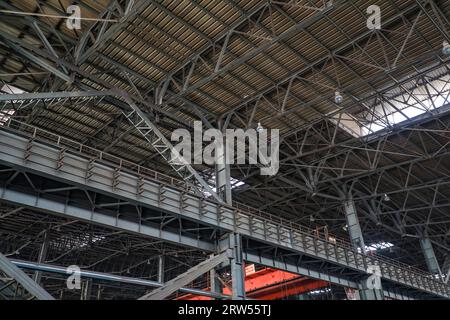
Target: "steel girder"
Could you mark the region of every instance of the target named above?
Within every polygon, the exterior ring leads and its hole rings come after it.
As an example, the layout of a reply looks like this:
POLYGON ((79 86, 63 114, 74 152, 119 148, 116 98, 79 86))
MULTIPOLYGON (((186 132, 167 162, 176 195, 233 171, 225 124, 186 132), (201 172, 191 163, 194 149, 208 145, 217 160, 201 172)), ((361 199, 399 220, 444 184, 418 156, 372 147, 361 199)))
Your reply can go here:
POLYGON ((228 251, 226 251, 217 255, 213 256, 188 270, 188 271, 165 283, 160 287, 138 299, 141 300, 162 300, 190 283, 200 276, 207 272, 216 267, 220 264, 231 258, 231 253, 228 251))
POLYGON ((407 10, 411 10, 413 9, 409 9, 407 10))
POLYGON ((77 65, 81 65, 104 46, 120 32, 143 10, 148 6, 148 1, 144 0, 136 2, 133 0, 127 0, 123 1, 113 1, 111 4, 99 18, 107 19, 104 21, 99 21, 93 24, 80 38, 76 46, 74 54, 75 62, 77 65), (115 23, 108 22, 111 18, 115 18, 119 21, 115 23))
MULTIPOLYGON (((254 216, 243 208, 239 209, 197 199, 192 195, 185 194, 172 187, 158 185, 158 181, 151 182, 144 177, 140 178, 131 172, 123 168, 119 171, 109 166, 97 157, 94 163, 80 155, 76 155, 66 150, 62 166, 56 165, 61 158, 58 149, 32 142, 1 130, 2 136, 2 162, 10 165, 22 167, 26 170, 60 181, 65 181, 77 185, 84 185, 92 190, 96 190, 127 202, 153 207, 197 222, 206 225, 228 232, 237 232, 246 237, 288 250, 305 254, 318 260, 347 267, 359 273, 366 273, 368 263, 382 266, 383 279, 447 297, 447 290, 442 282, 437 281, 420 271, 412 273, 411 269, 407 267, 403 268, 396 262, 383 260, 379 257, 368 256, 358 253, 349 247, 331 243, 326 239, 315 238, 313 230, 306 230, 300 226, 293 226, 292 222, 280 220, 279 224, 265 219, 261 216, 254 216), (45 153, 45 161, 41 152, 45 153), (27 162, 24 168, 23 161, 27 162)), ((2 199, 16 202, 24 197, 13 190, 4 189, 2 199)), ((118 217, 110 217, 111 225, 116 223, 118 217)), ((44 197, 38 204, 49 202, 44 197)), ((27 202, 26 205, 33 206, 35 202, 27 202)), ((60 138, 59 143, 64 143, 60 138)))
MULTIPOLYGON (((204 193, 210 194, 218 203, 223 201, 212 188, 194 168, 179 155, 173 160, 172 155, 176 152, 172 144, 149 118, 126 94, 124 98, 128 105, 130 110, 123 110, 123 114, 131 123, 136 131, 140 133, 145 140, 157 151, 170 166, 176 174, 189 184, 192 185, 193 191, 197 191, 198 196, 204 193)), ((76 105, 85 104, 100 97, 102 101, 104 97, 111 97, 115 95, 112 91, 89 91, 85 92, 69 92, 47 93, 38 93, 24 94, 22 98, 17 95, 10 95, 2 96, 0 103, 0 113, 13 110, 17 113, 24 108, 32 110, 42 104, 48 108, 53 105, 61 105, 69 101, 76 105)))
POLYGON ((224 202, 207 182, 199 174, 191 165, 188 161, 182 157, 180 153, 176 150, 172 144, 149 118, 145 113, 141 111, 137 105, 129 98, 125 96, 125 99, 131 108, 132 112, 124 112, 125 117, 131 122, 134 127, 152 146, 161 156, 184 181, 193 187, 193 192, 197 191, 197 195, 202 196, 206 193, 209 193, 218 203, 224 202))
POLYGON ((383 212, 390 213, 416 211, 419 207, 445 208, 445 194, 436 187, 448 185, 448 173, 441 162, 448 158, 448 147, 445 142, 449 134, 447 118, 449 109, 444 106, 441 111, 430 117, 423 117, 413 122, 400 124, 393 129, 377 136, 369 136, 365 139, 351 138, 341 141, 333 139, 333 131, 324 130, 320 138, 325 147, 307 152, 299 147, 308 134, 316 132, 312 127, 304 134, 291 141, 300 150, 296 156, 282 151, 285 156, 281 158, 281 162, 292 165, 293 169, 283 170, 275 177, 234 190, 235 196, 248 196, 252 193, 258 194, 271 184, 284 191, 272 201, 265 200, 263 208, 277 209, 283 205, 297 210, 302 206, 295 203, 301 193, 307 193, 302 203, 315 202, 309 196, 314 193, 317 198, 331 199, 321 203, 332 208, 340 205, 338 198, 342 200, 346 198, 342 191, 345 186, 352 190, 357 201, 370 201, 383 198, 386 193, 393 199, 391 203, 380 202, 383 212), (395 195, 408 194, 422 203, 414 206, 398 203, 398 209, 391 205, 397 201, 395 195), (418 191, 432 188, 438 196, 432 206, 418 191), (424 181, 417 177, 417 172, 428 172, 430 177, 437 176, 436 180, 424 181), (413 140, 432 139, 433 144, 417 146, 413 140), (403 184, 395 182, 399 179, 392 176, 398 172, 403 174, 403 184), (390 183, 389 189, 379 183, 385 181, 390 183), (301 177, 302 181, 294 182, 293 175, 301 177), (436 167, 427 165, 431 161, 437 162, 436 167), (346 161, 356 157, 358 161, 346 161), (337 195, 330 196, 330 190, 337 195), (309 162, 310 157, 315 160, 309 162), (291 186, 296 188, 293 192, 291 186))
MULTIPOLYGON (((123 276, 87 270, 80 270, 79 277, 103 281, 123 283, 154 288, 160 288, 165 284, 155 281, 123 276)), ((24 269, 48 273, 55 273, 65 275, 67 275, 67 268, 51 264, 33 262, 14 259, 10 259, 11 262, 18 267, 24 269)), ((193 294, 199 296, 204 296, 214 298, 226 299, 231 297, 213 292, 206 291, 190 288, 182 288, 177 289, 181 292, 189 294, 193 294)))
MULTIPOLYGON (((164 101, 165 91, 170 86, 173 81, 178 82, 174 76, 178 72, 189 76, 180 82, 183 89, 178 94, 168 98, 166 101, 168 104, 172 100, 197 90, 205 84, 241 65, 269 48, 273 45, 286 39, 297 33, 302 31, 312 24, 316 22, 324 16, 343 3, 343 1, 336 1, 328 6, 325 5, 314 13, 310 15, 304 20, 279 34, 273 34, 269 35, 269 41, 257 47, 243 56, 224 64, 224 56, 227 52, 227 47, 232 36, 236 33, 239 26, 234 27, 220 38, 213 46, 214 47, 217 45, 221 47, 221 51, 216 60, 212 62, 213 72, 206 77, 196 81, 195 84, 190 84, 191 76, 199 64, 203 64, 205 60, 201 57, 204 51, 193 57, 184 65, 180 69, 173 72, 165 79, 161 83, 161 87, 158 94, 158 98, 161 103, 164 101)), ((261 11, 257 10, 247 17, 246 24, 255 14, 256 18, 261 11)), ((269 2, 263 6, 263 10, 269 9, 266 8, 273 5, 269 2)))
MULTIPOLYGON (((351 39, 337 26, 337 31, 347 37, 349 41, 338 48, 331 49, 321 44, 330 54, 313 61, 309 61, 303 69, 294 72, 290 75, 259 93, 255 96, 247 98, 243 102, 220 116, 224 118, 232 118, 239 123, 250 114, 245 114, 246 108, 251 107, 258 108, 258 104, 268 101, 273 103, 274 107, 280 111, 276 114, 270 114, 265 118, 257 120, 264 122, 269 119, 280 118, 296 112, 300 108, 312 107, 322 102, 327 101, 334 107, 334 111, 327 114, 319 114, 313 121, 309 121, 305 126, 325 119, 329 119, 346 112, 356 104, 363 109, 369 109, 364 102, 367 98, 359 99, 351 93, 364 86, 370 86, 373 93, 367 96, 377 95, 380 90, 370 84, 378 78, 385 78, 387 73, 395 79, 392 83, 396 82, 395 72, 410 65, 411 59, 397 64, 394 69, 391 65, 380 65, 365 48, 370 41, 378 41, 372 39, 373 35, 379 31, 368 30, 362 33, 357 37, 351 39), (349 62, 365 66, 373 69, 376 74, 365 79, 355 72, 355 77, 361 80, 346 87, 339 86, 339 80, 336 75, 332 75, 333 72, 326 72, 322 70, 327 64, 333 65, 338 64, 347 68, 349 62), (297 85, 322 87, 322 92, 318 91, 315 99, 308 101, 304 101, 290 92, 297 85), (335 105, 333 97, 334 93, 333 89, 348 93, 351 98, 351 104, 335 105), (360 60, 344 56, 343 52, 347 52, 350 50, 364 58, 360 60), (289 109, 284 108, 287 100, 293 101, 294 106, 289 109), (329 83, 320 83, 316 79, 325 78, 329 83), (324 87, 327 91, 323 92, 324 87)), ((405 8, 388 19, 382 19, 383 27, 399 21, 406 24, 407 28, 420 35, 416 25, 410 25, 402 19, 406 15, 416 12, 425 12, 429 7, 421 7, 416 3, 405 8)), ((441 60, 438 52, 431 52, 418 59, 414 59, 414 64, 419 64, 431 58, 441 60)), ((387 38, 381 35, 387 42, 386 46, 394 47, 387 38)))
MULTIPOLYGON (((410 12, 412 10, 420 8, 416 5, 414 6, 408 7, 405 12, 400 12, 398 12, 400 13, 391 19, 393 19, 401 17, 403 13, 404 14, 406 12, 410 12)), ((354 43, 355 42, 351 42, 346 46, 352 46, 354 43)), ((364 38, 364 36, 368 37, 368 34, 363 34, 365 35, 361 37, 364 38)), ((390 20, 386 22, 387 24, 391 22, 390 20)), ((262 8, 257 8, 259 9, 255 11, 257 11, 262 8)), ((240 23, 243 23, 241 20, 240 23)), ((344 48, 346 48, 345 45, 344 48)), ((284 100, 283 98, 282 100, 284 100)))
POLYGON ((33 280, 16 266, 7 259, 4 255, 0 253, 0 271, 2 272, 25 288, 32 296, 40 300, 54 300, 54 298, 33 280))
POLYGON ((12 190, 7 190, 0 186, 0 192, 2 195, 2 200, 15 204, 20 203, 28 207, 41 211, 56 215, 62 215, 74 219, 85 221, 104 226, 121 229, 131 233, 138 233, 152 238, 159 239, 172 243, 199 249, 210 251, 214 249, 214 243, 199 240, 192 237, 181 235, 181 229, 179 233, 168 231, 138 222, 131 221, 95 212, 94 211, 39 197, 25 194, 12 190))

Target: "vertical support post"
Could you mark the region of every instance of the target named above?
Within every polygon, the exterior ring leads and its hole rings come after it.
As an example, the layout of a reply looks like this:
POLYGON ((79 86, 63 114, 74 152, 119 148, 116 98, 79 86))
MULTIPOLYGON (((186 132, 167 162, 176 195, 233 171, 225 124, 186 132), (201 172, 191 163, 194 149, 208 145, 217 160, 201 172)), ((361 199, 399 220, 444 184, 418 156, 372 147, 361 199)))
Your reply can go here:
POLYGON ((365 245, 364 240, 359 221, 357 214, 355 205, 353 200, 350 196, 350 199, 345 201, 344 206, 350 239, 352 244, 355 249, 360 249, 363 254, 365 251, 365 245))
POLYGON ((210 280, 210 282, 211 292, 218 293, 222 294, 222 286, 220 282, 219 280, 218 282, 218 277, 216 269, 212 269, 209 274, 210 280))
POLYGON ((424 255, 426 264, 430 273, 437 274, 441 274, 441 271, 431 242, 430 239, 425 237, 419 240, 423 254, 424 255))
MULTIPOLYGON (((381 272, 377 266, 367 265, 367 273, 371 275, 363 280, 360 285, 360 288, 355 296, 361 300, 384 300, 384 295, 381 283, 381 272)), ((344 203, 345 214, 347 222, 349 235, 353 248, 360 251, 361 253, 365 253, 366 249, 364 239, 360 225, 359 220, 354 202, 351 196, 344 203)))
POLYGON ((230 234, 230 249, 232 249, 231 269, 232 283, 232 296, 233 300, 245 300, 245 276, 243 259, 242 250, 242 239, 240 235, 236 233, 232 233, 234 234, 230 234))
MULTIPOLYGON (((216 158, 216 164, 215 168, 216 180, 216 187, 217 193, 222 200, 229 205, 232 205, 231 179, 230 170, 230 166, 227 162, 226 151, 226 143, 225 139, 221 145, 217 144, 216 153, 217 151, 216 158)), ((223 133, 224 129, 221 124, 220 129, 223 133)))
POLYGON ((384 300, 384 294, 382 289, 378 288, 373 288, 369 286, 367 286, 367 283, 371 281, 367 278, 366 280, 362 282, 362 287, 358 292, 359 296, 359 300, 384 300))
MULTIPOLYGON (((217 145, 216 152, 215 179, 217 194, 227 205, 232 205, 232 196, 230 166, 227 161, 226 150, 226 141, 224 137, 222 145, 217 145)), ((233 257, 231 265, 233 299, 238 300, 245 299, 245 290, 241 298, 239 297, 239 293, 235 296, 235 292, 241 292, 238 288, 235 287, 235 277, 240 277, 236 273, 238 269, 233 262, 239 254, 233 250, 233 257)), ((218 281, 216 269, 212 269, 210 272, 211 292, 222 293, 222 284, 218 281)), ((226 129, 221 122, 219 122, 219 128, 223 133, 226 129)), ((230 239, 229 244, 230 248, 233 248, 231 239, 234 235, 230 235, 230 239)), ((240 249, 240 255, 242 258, 242 252, 240 249)))
MULTIPOLYGON (((47 256, 48 247, 49 243, 49 236, 48 231, 45 231, 44 233, 44 237, 43 242, 41 246, 38 258, 38 263, 44 263, 47 256)), ((37 271, 34 273, 33 280, 40 285, 41 281, 42 272, 38 271, 37 271)))
POLYGON ((87 279, 83 284, 82 286, 81 295, 81 300, 89 300, 91 295, 92 281, 91 279, 87 279))
POLYGON ((359 289, 356 296, 358 300, 384 300, 384 292, 382 287, 381 278, 381 271, 380 267, 376 266, 369 266, 367 272, 370 276, 362 280, 361 284, 359 285, 359 289))
POLYGON ((101 300, 101 297, 103 289, 102 285, 98 285, 97 292, 97 299, 98 301, 101 300))
POLYGON ((164 283, 165 281, 164 277, 165 271, 164 273, 165 265, 165 260, 163 255, 159 255, 161 256, 158 256, 158 282, 160 283, 164 283))
POLYGON ((447 255, 445 259, 442 267, 442 271, 444 276, 444 281, 447 285, 449 283, 450 277, 450 255, 447 255))

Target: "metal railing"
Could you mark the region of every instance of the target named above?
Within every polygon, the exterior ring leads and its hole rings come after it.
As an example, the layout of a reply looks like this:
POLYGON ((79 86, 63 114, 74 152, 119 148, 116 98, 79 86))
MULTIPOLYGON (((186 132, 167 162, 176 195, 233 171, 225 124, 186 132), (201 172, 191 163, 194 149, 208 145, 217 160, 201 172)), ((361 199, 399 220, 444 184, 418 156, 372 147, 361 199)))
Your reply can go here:
MULTIPOLYGON (((27 136, 31 140, 38 140, 44 143, 48 143, 52 146, 56 146, 63 150, 68 150, 79 154, 115 167, 133 174, 138 174, 148 179, 184 192, 189 191, 190 187, 183 181, 132 162, 85 145, 81 143, 16 120, 11 118, 6 121, 0 128, 14 131, 14 133, 27 136)), ((434 275, 420 269, 381 255, 373 253, 368 254, 360 252, 354 248, 348 240, 333 236, 317 233, 317 230, 310 228, 238 202, 233 202, 233 206, 229 206, 219 203, 205 195, 203 200, 223 207, 227 207, 237 213, 262 220, 293 232, 302 234, 325 243, 329 246, 333 246, 352 253, 356 257, 361 257, 376 261, 376 264, 394 268, 397 272, 398 270, 409 277, 419 277, 440 286, 444 285, 443 281, 437 280, 434 275)), ((445 294, 449 295, 450 289, 446 284, 447 290, 445 294)), ((193 194, 190 195, 194 197, 201 198, 193 194)))

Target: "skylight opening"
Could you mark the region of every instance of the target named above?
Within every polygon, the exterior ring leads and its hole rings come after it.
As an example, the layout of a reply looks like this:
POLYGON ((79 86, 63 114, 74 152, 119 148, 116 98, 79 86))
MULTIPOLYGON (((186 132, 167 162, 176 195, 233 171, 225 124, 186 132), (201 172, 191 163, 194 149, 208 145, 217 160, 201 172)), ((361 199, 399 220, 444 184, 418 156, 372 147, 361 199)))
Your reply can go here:
MULTIPOLYGON (((15 114, 15 110, 11 109, 0 109, 0 126, 4 126, 7 121, 15 114)), ((26 92, 14 86, 7 84, 5 84, 0 90, 0 94, 21 94, 26 92)))
MULTIPOLYGON (((245 182, 242 181, 231 177, 230 181, 231 187, 232 190, 239 187, 246 185, 245 182)), ((208 184, 214 192, 217 192, 215 176, 213 176, 208 180, 208 184)), ((205 197, 210 197, 211 195, 211 193, 204 191, 203 193, 205 197)))
POLYGON ((12 115, 13 116, 15 112, 16 111, 9 109, 5 110, 0 111, 0 126, 2 126, 7 122, 8 122, 12 115))
POLYGON ((331 292, 331 289, 329 288, 323 288, 325 289, 315 290, 308 293, 310 295, 314 295, 314 296, 326 294, 331 292))
POLYGON ((362 118, 356 117, 346 113, 341 113, 331 120, 341 128, 355 137, 364 137, 403 122, 408 121, 417 117, 436 110, 446 105, 450 104, 450 74, 441 77, 424 85, 417 86, 406 93, 396 92, 391 93, 392 98, 386 101, 381 102, 373 108, 371 113, 362 118))
POLYGON ((77 238, 75 238, 68 236, 63 236, 58 239, 54 242, 54 246, 57 247, 62 247, 63 250, 68 250, 81 249, 89 246, 94 244, 95 243, 106 239, 106 237, 101 235, 84 234, 77 238))
MULTIPOLYGON (((389 242, 378 242, 380 243, 375 243, 367 246, 366 244, 365 248, 365 252, 372 252, 374 253, 379 251, 383 251, 394 247, 394 244, 393 244, 389 242)), ((361 253, 361 249, 359 248, 356 250, 360 253, 361 253)))
POLYGON ((385 250, 394 247, 394 246, 392 243, 388 242, 379 242, 381 243, 376 243, 365 247, 366 252, 369 251, 374 252, 382 250, 385 250))

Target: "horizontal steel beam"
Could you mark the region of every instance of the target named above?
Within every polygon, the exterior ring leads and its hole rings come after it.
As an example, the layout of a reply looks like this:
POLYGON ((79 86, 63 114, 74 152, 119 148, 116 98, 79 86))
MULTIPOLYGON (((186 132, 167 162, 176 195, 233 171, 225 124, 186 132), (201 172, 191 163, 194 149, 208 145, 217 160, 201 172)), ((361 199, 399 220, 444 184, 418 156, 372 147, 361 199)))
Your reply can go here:
POLYGON ((231 254, 228 250, 224 252, 207 259, 208 260, 203 261, 182 274, 167 282, 162 286, 147 294, 138 299, 140 300, 162 300, 166 298, 177 291, 182 287, 187 285, 199 277, 227 260, 231 258, 231 254))
POLYGON ((185 236, 172 232, 163 230, 147 225, 140 224, 136 222, 126 220, 119 218, 98 213, 92 210, 78 207, 71 205, 66 202, 60 202, 43 198, 38 195, 27 194, 19 191, 10 190, 0 186, 0 200, 10 203, 51 214, 88 222, 145 236, 166 241, 172 243, 198 249, 214 252, 214 244, 185 236))
POLYGON ((56 300, 52 296, 21 270, 15 265, 9 261, 10 260, 0 253, 0 271, 4 272, 8 276, 10 277, 18 283, 29 292, 33 296, 40 300, 56 300))
MULTIPOLYGON (((84 270, 80 270, 80 277, 93 279, 103 281, 122 283, 137 285, 155 288, 163 287, 163 284, 156 281, 142 279, 122 276, 99 272, 84 270)), ((11 262, 19 268, 44 272, 66 275, 71 275, 67 272, 67 268, 59 266, 48 264, 32 262, 14 259, 10 259, 11 262)), ((179 291, 184 293, 214 298, 229 299, 230 296, 207 291, 200 290, 189 288, 180 288, 179 291)))
MULTIPOLYGON (((277 259, 252 253, 243 252, 243 257, 246 262, 255 264, 303 276, 313 279, 320 280, 336 285, 348 288, 359 290, 361 289, 361 284, 357 282, 349 280, 341 276, 333 274, 333 275, 327 273, 314 270, 291 263, 277 259)), ((384 296, 396 300, 414 300, 414 298, 408 295, 390 290, 384 290, 384 296)))
POLYGON ((6 94, 0 95, 0 101, 10 101, 19 100, 23 101, 30 100, 55 99, 73 98, 86 97, 95 97, 112 96, 116 94, 112 91, 77 91, 55 92, 40 92, 32 93, 10 94, 6 94))
MULTIPOLYGON (((353 250, 349 244, 344 242, 331 242, 323 237, 316 236, 313 230, 276 217, 264 216, 263 212, 256 211, 246 207, 236 208, 199 198, 174 185, 170 186, 165 182, 161 182, 123 167, 123 163, 115 164, 109 163, 93 155, 89 157, 73 151, 66 150, 61 160, 61 146, 40 143, 0 129, 0 162, 24 171, 29 171, 44 177, 88 189, 141 206, 160 211, 228 232, 235 232, 254 240, 297 253, 303 254, 315 259, 349 269, 365 275, 370 265, 380 265, 382 272, 382 279, 444 297, 450 297, 449 286, 434 279, 431 274, 383 257, 365 255, 353 250)), ((33 195, 23 196, 14 191, 2 189, 2 199, 16 203, 22 206, 47 205, 47 199, 40 199, 33 195), (21 204, 17 199, 27 201, 21 204)), ((145 226, 118 219, 117 217, 103 216, 104 223, 113 227, 122 224, 132 232, 137 232, 145 226)), ((89 209, 81 214, 76 207, 72 211, 82 219, 94 221, 101 219, 94 214, 95 219, 90 218, 93 214, 89 209)), ((147 230, 148 236, 165 237, 178 243, 183 241, 167 233, 155 234, 156 230, 147 230)), ((60 205, 59 211, 63 211, 66 205, 60 205)), ((63 144, 63 137, 57 143, 63 144)), ((103 153, 101 157, 108 157, 103 153)))

